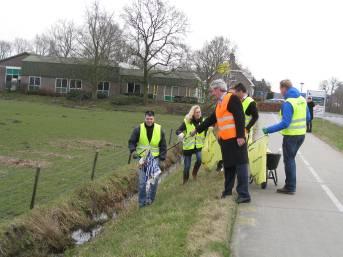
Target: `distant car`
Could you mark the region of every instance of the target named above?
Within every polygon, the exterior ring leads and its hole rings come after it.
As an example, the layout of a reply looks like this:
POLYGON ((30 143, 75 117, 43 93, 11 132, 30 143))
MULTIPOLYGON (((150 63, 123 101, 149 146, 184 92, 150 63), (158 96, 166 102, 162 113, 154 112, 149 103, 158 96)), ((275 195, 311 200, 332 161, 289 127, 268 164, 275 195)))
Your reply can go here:
POLYGON ((265 102, 270 103, 281 103, 285 102, 285 100, 281 98, 272 98, 274 99, 269 99, 265 100, 265 102))

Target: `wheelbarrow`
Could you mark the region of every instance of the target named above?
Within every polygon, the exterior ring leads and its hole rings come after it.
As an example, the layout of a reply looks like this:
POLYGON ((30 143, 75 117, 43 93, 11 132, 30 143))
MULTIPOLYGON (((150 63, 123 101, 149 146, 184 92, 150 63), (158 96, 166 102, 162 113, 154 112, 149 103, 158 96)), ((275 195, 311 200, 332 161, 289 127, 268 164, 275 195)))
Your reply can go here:
POLYGON ((281 156, 281 154, 277 153, 267 153, 267 158, 266 177, 266 182, 265 182, 261 184, 261 188, 264 189, 267 187, 268 179, 272 179, 276 187, 278 183, 278 180, 277 169, 281 156))

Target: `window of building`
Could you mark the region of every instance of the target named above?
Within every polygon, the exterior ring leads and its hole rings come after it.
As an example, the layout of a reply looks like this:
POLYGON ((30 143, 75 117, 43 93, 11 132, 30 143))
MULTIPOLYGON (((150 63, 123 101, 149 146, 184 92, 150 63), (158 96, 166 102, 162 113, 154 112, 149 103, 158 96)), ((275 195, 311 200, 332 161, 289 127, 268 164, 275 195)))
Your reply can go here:
POLYGON ((30 91, 34 91, 39 89, 41 85, 41 78, 39 77, 34 76, 30 76, 29 79, 29 85, 28 90, 30 91))
POLYGON ((11 83, 13 79, 17 80, 18 81, 20 80, 21 72, 21 68, 17 67, 6 67, 6 86, 9 87, 11 86, 11 83))
POLYGON ((127 85, 127 92, 128 94, 132 94, 139 95, 141 92, 141 85, 137 83, 133 82, 128 82, 127 85))
POLYGON ((77 79, 71 79, 69 83, 69 89, 72 90, 78 90, 82 89, 82 81, 77 79))
POLYGON ((97 93, 106 94, 108 97, 109 95, 110 86, 109 82, 105 81, 102 81, 104 82, 100 82, 98 85, 98 88, 97 93))
POLYGON ((175 96, 179 96, 179 87, 174 87, 176 86, 172 87, 172 96, 174 97, 175 96))
POLYGON ((68 79, 62 78, 57 78, 55 84, 55 92, 58 93, 64 94, 68 92, 68 79))

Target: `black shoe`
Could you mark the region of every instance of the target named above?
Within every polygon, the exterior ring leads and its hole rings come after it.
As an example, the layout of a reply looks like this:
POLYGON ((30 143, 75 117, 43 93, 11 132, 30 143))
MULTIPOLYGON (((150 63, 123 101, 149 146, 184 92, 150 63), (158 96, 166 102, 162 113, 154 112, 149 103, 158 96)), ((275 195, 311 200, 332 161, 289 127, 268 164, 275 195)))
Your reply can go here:
POLYGON ((278 191, 275 192, 279 193, 293 195, 295 194, 295 191, 291 191, 285 187, 281 188, 276 190, 278 191))
POLYGON ((250 203, 251 202, 251 198, 244 198, 239 197, 236 199, 236 203, 238 204, 245 203, 250 203))
POLYGON ((221 199, 223 199, 227 197, 232 195, 232 192, 226 193, 223 192, 221 195, 221 199))

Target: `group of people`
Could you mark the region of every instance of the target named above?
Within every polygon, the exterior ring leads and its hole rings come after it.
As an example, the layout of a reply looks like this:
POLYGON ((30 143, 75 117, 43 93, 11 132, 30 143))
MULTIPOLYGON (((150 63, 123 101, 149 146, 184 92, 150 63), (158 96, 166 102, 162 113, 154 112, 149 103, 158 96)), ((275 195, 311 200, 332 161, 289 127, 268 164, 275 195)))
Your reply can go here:
MULTIPOLYGON (((192 155, 195 155, 196 159, 192 172, 192 176, 195 181, 201 165, 201 154, 208 128, 216 127, 218 141, 221 148, 224 177, 224 189, 221 194, 221 199, 232 195, 234 185, 237 176, 237 183, 236 190, 238 195, 236 203, 247 203, 251 201, 248 185, 248 162, 248 145, 252 140, 252 131, 259 117, 256 103, 248 94, 244 85, 240 83, 228 90, 227 85, 223 79, 213 80, 210 86, 211 95, 216 98, 216 106, 214 112, 205 119, 202 115, 200 106, 196 105, 192 107, 180 126, 176 131, 178 138, 183 144, 184 165, 183 174, 183 184, 187 183, 190 175, 192 155)), ((283 136, 283 152, 286 178, 284 188, 277 189, 277 193, 294 194, 296 190, 296 170, 295 157, 304 140, 308 124, 312 119, 306 101, 292 84, 290 80, 281 80, 280 85, 280 91, 285 100, 280 112, 281 121, 275 125, 261 129, 265 135, 280 131, 283 136)), ((154 112, 148 110, 145 114, 145 121, 134 130, 129 140, 130 153, 140 158, 139 181, 139 206, 143 207, 150 204, 154 201, 158 184, 158 176, 154 177, 148 193, 146 187, 149 179, 144 168, 147 152, 153 156, 152 161, 162 164, 166 157, 167 147, 164 133, 160 125, 154 122, 154 112)))

